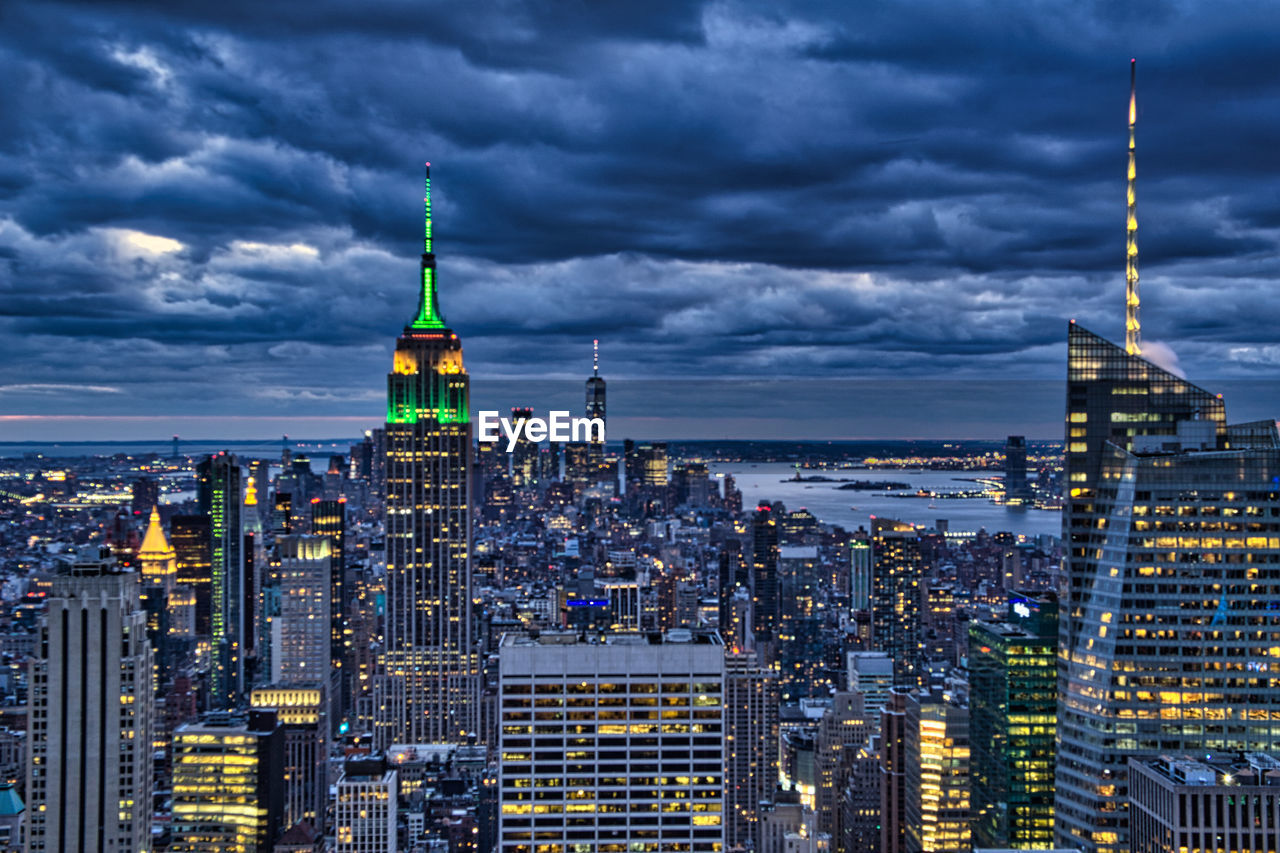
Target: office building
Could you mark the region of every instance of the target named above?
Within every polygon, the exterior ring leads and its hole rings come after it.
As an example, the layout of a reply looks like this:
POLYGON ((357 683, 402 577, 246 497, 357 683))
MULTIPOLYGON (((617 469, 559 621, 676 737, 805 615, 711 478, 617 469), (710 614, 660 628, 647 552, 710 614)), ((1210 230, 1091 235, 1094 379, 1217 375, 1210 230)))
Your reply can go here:
POLYGON ((334 805, 334 853, 397 853, 397 770, 389 768, 385 759, 378 757, 367 757, 347 760, 337 784, 334 805))
POLYGON ((276 554, 269 567, 268 590, 265 620, 269 649, 263 651, 269 680, 272 684, 329 683, 331 671, 330 586, 332 540, 326 536, 289 534, 276 538, 276 554))
POLYGON ((28 851, 80 851, 103 853, 149 849, 151 838, 153 709, 152 652, 146 637, 146 616, 140 601, 139 576, 118 566, 105 548, 86 546, 54 577, 39 626, 39 647, 29 664, 28 753, 25 785, 28 851))
POLYGON ((873 572, 872 597, 872 642, 875 649, 886 653, 893 660, 895 685, 912 687, 921 686, 924 680, 922 622, 924 615, 923 561, 918 533, 912 525, 886 518, 872 518, 872 550, 873 572))
POLYGON ((251 692, 250 703, 254 710, 275 712, 283 733, 284 745, 283 802, 282 826, 291 827, 303 820, 323 833, 329 797, 328 782, 328 702, 324 684, 293 684, 258 687, 251 692))
POLYGON ((678 629, 665 634, 612 634, 600 640, 583 640, 576 634, 543 634, 537 638, 508 635, 499 649, 499 704, 500 710, 499 851, 517 853, 538 844, 569 851, 577 844, 602 853, 655 852, 672 849, 708 853, 724 849, 724 658, 719 636, 678 629))
POLYGON ((1216 853, 1261 853, 1280 849, 1280 760, 1270 754, 1250 753, 1233 760, 1207 755, 1182 755, 1132 761, 1129 766, 1129 795, 1130 848, 1133 853, 1165 853, 1169 851, 1202 851, 1216 853))
POLYGON ((176 584, 191 590, 194 601, 195 634, 202 658, 207 662, 211 632, 211 551, 210 520, 207 515, 174 515, 170 521, 170 540, 175 552, 176 584))
POLYGON ((312 500, 311 534, 328 538, 330 546, 329 602, 330 606, 330 663, 336 688, 331 694, 336 715, 344 718, 350 707, 352 690, 350 634, 347 613, 349 604, 346 574, 346 498, 312 500))
POLYGON ((1128 849, 1126 762, 1154 758, 1162 754, 1268 751, 1280 748, 1280 731, 1270 720, 1280 716, 1280 687, 1271 676, 1270 649, 1280 646, 1280 620, 1264 614, 1280 594, 1280 576, 1272 566, 1280 557, 1280 544, 1266 520, 1280 513, 1280 439, 1271 420, 1228 427, 1222 399, 1072 324, 1068 342, 1067 471, 1069 494, 1065 523, 1069 599, 1062 613, 1055 803, 1056 844, 1110 853, 1128 849))
POLYGON ((886 704, 894 681, 893 660, 884 652, 853 651, 846 654, 847 686, 850 691, 855 690, 862 694, 864 708, 869 718, 878 720, 879 711, 886 704))
POLYGON ((880 746, 880 836, 879 853, 903 853, 906 849, 907 799, 907 712, 910 694, 906 687, 894 687, 881 711, 879 740, 880 746))
POLYGON ((276 838, 284 831, 284 734, 272 710, 254 710, 245 718, 222 712, 211 713, 199 722, 180 726, 173 737, 172 812, 170 853, 223 853, 234 850, 243 853, 269 853, 276 838))
POLYGON ((1000 622, 973 621, 969 627, 970 714, 973 825, 975 847, 1034 849, 1052 847, 1056 714, 1056 674, 1058 626, 1056 597, 1049 593, 1039 597, 1024 595, 1012 599, 1006 619, 1000 622))
POLYGON ((1027 476, 1027 444, 1024 436, 1010 435, 1007 439, 1004 451, 1005 455, 1004 498, 1006 504, 1021 504, 1029 502, 1033 496, 1027 476))
POLYGON ((776 669, 761 666, 754 652, 727 652, 725 656, 725 719, 726 793, 725 843, 730 848, 741 845, 761 849, 759 825, 761 803, 772 799, 778 783, 779 707, 779 677, 776 669))
POLYGON ((850 544, 850 601, 851 609, 856 612, 869 612, 871 608, 873 585, 873 569, 870 536, 860 527, 853 535, 850 544))
POLYGON ((855 691, 837 693, 831 697, 831 705, 824 712, 818 726, 815 751, 816 787, 815 807, 818 831, 834 838, 839 837, 840 821, 840 798, 850 766, 847 756, 868 746, 877 727, 867 717, 862 693, 855 691))
POLYGON ((971 850, 970 767, 969 713, 962 699, 952 693, 936 690, 931 693, 910 694, 906 701, 905 761, 905 832, 907 853, 967 853, 971 850))
POLYGON ((210 631, 211 651, 209 700, 211 708, 233 708, 244 694, 245 676, 246 630, 252 628, 252 613, 246 611, 244 533, 242 525, 242 470, 235 456, 222 452, 209 457, 197 465, 197 496, 199 511, 210 519, 210 631))
POLYGON ((470 466, 473 434, 469 418, 469 384, 458 335, 447 326, 438 306, 430 211, 430 180, 428 171, 424 243, 420 269, 419 310, 397 339, 393 368, 388 377, 388 414, 385 434, 386 538, 386 619, 382 674, 375 684, 375 741, 383 750, 392 743, 462 742, 477 731, 478 656, 472 640, 470 466))

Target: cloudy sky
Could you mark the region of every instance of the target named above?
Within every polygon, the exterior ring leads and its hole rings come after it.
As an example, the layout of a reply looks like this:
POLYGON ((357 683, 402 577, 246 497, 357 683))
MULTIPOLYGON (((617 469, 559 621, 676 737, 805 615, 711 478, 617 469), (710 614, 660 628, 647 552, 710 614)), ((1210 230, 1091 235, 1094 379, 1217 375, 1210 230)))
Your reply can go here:
MULTIPOLYGON (((1274 56, 1280 25, 1271 2, 708 2, 336 2, 14 2, 0 3, 0 440, 150 436, 351 435, 379 420, 395 334, 414 311, 423 161, 431 160, 443 313, 462 337, 479 404, 491 407, 579 400, 593 337, 601 338, 612 413, 627 431, 677 437, 1059 435, 1066 319, 1122 339, 1125 147, 1129 57, 1139 58, 1139 209, 1144 333, 1204 384, 1274 379, 1280 359, 1277 241, 1280 237, 1280 81, 1274 56), (661 410, 641 390, 654 378, 668 381, 661 410)), ((1245 395, 1231 415, 1280 410, 1280 395, 1245 395)))

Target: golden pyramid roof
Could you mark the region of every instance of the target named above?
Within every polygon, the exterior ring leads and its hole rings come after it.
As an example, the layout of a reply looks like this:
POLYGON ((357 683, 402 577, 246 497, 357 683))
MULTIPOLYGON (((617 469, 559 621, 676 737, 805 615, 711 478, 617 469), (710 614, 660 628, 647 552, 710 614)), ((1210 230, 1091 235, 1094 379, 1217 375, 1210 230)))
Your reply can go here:
POLYGON ((139 559, 167 559, 174 556, 174 549, 170 546, 161 524, 158 507, 153 506, 146 532, 138 553, 139 559))

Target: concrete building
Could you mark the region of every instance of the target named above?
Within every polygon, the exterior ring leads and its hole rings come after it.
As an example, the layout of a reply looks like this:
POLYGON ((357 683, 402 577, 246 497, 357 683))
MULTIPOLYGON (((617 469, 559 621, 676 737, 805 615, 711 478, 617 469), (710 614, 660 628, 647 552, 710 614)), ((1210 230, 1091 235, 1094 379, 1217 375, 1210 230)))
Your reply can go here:
POLYGON ((1166 756, 1153 760, 1132 760, 1128 770, 1130 849, 1135 853, 1164 853, 1168 851, 1211 851, 1225 853, 1261 853, 1280 849, 1280 761, 1270 754, 1253 753, 1231 759, 1197 756, 1166 756))
POLYGON ((397 849, 396 816, 398 791, 396 770, 389 768, 385 760, 376 757, 348 760, 337 783, 334 810, 334 853, 394 853, 397 849))
POLYGON ((86 546, 54 579, 39 626, 40 646, 29 665, 30 688, 26 782, 27 850, 32 851, 84 851, 88 853, 116 853, 148 849, 151 840, 153 707, 152 652, 146 637, 146 615, 140 603, 139 575, 120 568, 104 547, 86 546))
POLYGON ((758 849, 762 843, 759 834, 759 803, 771 799, 778 784, 779 740, 779 678, 776 670, 760 666, 753 651, 725 654, 726 682, 725 691, 726 809, 726 844, 730 847, 750 844, 758 849))

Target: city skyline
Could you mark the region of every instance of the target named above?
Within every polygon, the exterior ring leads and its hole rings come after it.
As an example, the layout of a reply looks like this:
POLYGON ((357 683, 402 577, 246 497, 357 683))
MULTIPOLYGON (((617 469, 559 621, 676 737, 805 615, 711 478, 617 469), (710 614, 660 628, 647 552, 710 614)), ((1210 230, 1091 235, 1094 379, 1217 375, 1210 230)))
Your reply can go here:
MULTIPOLYGON (((390 7, 371 7, 365 20, 322 5, 298 33, 271 16, 245 17, 233 3, 146 13, 126 2, 107 9, 69 8, 65 26, 27 5, 6 11, 25 38, 0 42, 0 60, 18 81, 0 205, 0 284, 9 292, 0 327, 16 345, 0 368, 0 402, 6 415, 36 418, 0 421, 0 441, 37 431, 63 438, 179 431, 184 418, 226 423, 231 437, 263 436, 282 410, 324 435, 355 434, 378 421, 378 384, 411 262, 412 173, 425 158, 436 160, 439 231, 457 250, 441 268, 454 287, 451 323, 467 336, 477 398, 535 375, 571 386, 590 370, 590 341, 598 337, 610 382, 726 379, 716 390, 728 410, 755 398, 746 382, 777 378, 956 381, 974 388, 998 377, 1053 381, 1062 374, 1060 325, 1071 317, 1116 338, 1123 322, 1125 62, 1141 59, 1139 110, 1145 353, 1166 364, 1172 349, 1188 373, 1222 384, 1268 377, 1280 355, 1260 331, 1275 308, 1266 293, 1278 211, 1263 156, 1274 134, 1260 107, 1272 98, 1265 30, 1243 27, 1255 6, 1188 7, 1131 21, 1136 12, 1033 10, 986 17, 958 8, 917 17, 714 5, 600 12, 571 21, 527 9, 513 24, 475 9, 432 29, 390 7), (432 67, 439 81, 412 103, 396 91, 401 64, 370 60, 351 76, 317 62, 344 38, 432 67), (72 103, 96 118, 74 133, 64 119, 72 103), (1211 317, 1191 308, 1211 292, 1220 302, 1211 317), (500 135, 496 114, 513 116, 519 133, 500 135)), ((997 386, 982 389, 994 415, 921 436, 905 410, 863 430, 833 430, 845 413, 792 409, 790 437, 978 437, 1012 431, 1051 437, 1058 414, 1046 398, 1029 416, 997 386)), ((692 434, 682 419, 706 418, 705 401, 695 392, 673 398, 646 437, 771 437, 780 425, 721 414, 711 431, 692 434)), ((921 409, 951 403, 936 387, 906 385, 921 409)), ((622 383, 610 425, 630 428, 622 383)), ((497 408, 539 400, 494 399, 497 408)))

